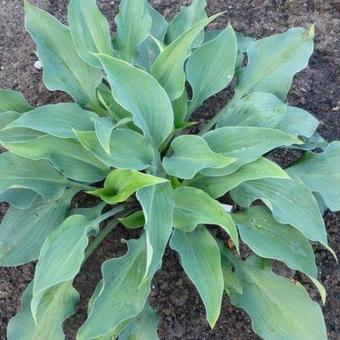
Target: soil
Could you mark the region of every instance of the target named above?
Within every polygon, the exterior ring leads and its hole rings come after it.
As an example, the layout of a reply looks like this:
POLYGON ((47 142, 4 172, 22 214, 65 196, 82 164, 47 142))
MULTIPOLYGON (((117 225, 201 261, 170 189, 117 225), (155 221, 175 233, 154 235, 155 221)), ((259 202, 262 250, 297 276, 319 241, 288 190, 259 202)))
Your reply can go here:
MULTIPOLYGON (((321 121, 320 134, 329 141, 340 139, 340 95, 339 91, 340 67, 339 39, 340 35, 340 0, 238 0, 208 0, 208 13, 227 11, 213 26, 220 27, 230 22, 236 30, 257 38, 284 31, 293 26, 305 26, 309 23, 316 22, 316 49, 308 68, 297 76, 292 90, 289 96, 289 102, 313 112, 321 121)), ((251 330, 250 320, 244 312, 231 306, 226 296, 224 300, 221 316, 214 330, 210 330, 205 318, 204 308, 193 286, 185 275, 179 264, 177 256, 169 248, 165 255, 162 268, 157 274, 152 284, 151 303, 161 318, 158 331, 161 339, 235 339, 244 340, 257 338, 251 330)), ((32 104, 39 105, 70 100, 68 96, 59 92, 49 92, 43 85, 40 72, 33 67, 36 57, 34 53, 35 48, 29 36, 24 31, 22 0, 0 0, 0 87, 21 90, 32 104)), ((130 232, 118 227, 88 261, 74 284, 81 294, 82 300, 77 315, 66 322, 65 329, 67 339, 75 339, 76 330, 86 317, 86 303, 100 277, 100 265, 106 259, 121 255, 125 250, 120 239, 136 237, 136 232, 130 232)), ((328 292, 327 304, 323 308, 330 340, 340 339, 340 270, 328 252, 315 245, 316 256, 320 271, 320 278, 328 292)), ((17 312, 20 295, 33 276, 34 264, 29 264, 21 267, 0 269, 0 339, 6 339, 6 327, 9 319, 17 312)), ((331 247, 340 255, 340 214, 327 212, 325 218, 331 247)), ((68 0, 31 0, 36 4, 64 21, 68 0)), ((207 119, 227 101, 229 93, 225 92, 208 101, 197 117, 202 121, 207 119)), ((181 5, 187 4, 191 1, 167 0, 155 0, 150 2, 169 19, 176 13, 181 5)), ((102 0, 98 2, 111 23, 118 6, 109 0, 102 0)), ((284 275, 291 277, 296 274, 277 264, 277 270, 284 275)), ((306 283, 313 297, 318 298, 317 294, 303 276, 294 277, 306 283)), ((279 157, 283 164, 290 156, 288 152, 280 152, 279 157)), ((1 205, 2 215, 6 210, 6 205, 1 205)))

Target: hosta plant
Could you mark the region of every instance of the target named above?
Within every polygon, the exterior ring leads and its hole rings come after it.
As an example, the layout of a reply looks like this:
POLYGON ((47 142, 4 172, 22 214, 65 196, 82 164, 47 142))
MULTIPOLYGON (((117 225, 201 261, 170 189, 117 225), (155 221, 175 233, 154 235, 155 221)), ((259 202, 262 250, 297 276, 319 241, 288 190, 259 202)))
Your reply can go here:
POLYGON ((120 222, 127 228, 140 229, 139 238, 126 241, 126 254, 121 257, 109 259, 102 264, 102 277, 89 302, 87 319, 78 331, 76 339, 156 339, 158 318, 148 301, 152 279, 161 266, 167 244, 179 255, 181 264, 204 303, 208 324, 213 328, 220 317, 222 296, 228 295, 231 303, 243 309, 250 315, 254 331, 264 339, 327 339, 327 334, 320 306, 310 298, 305 288, 295 280, 279 276, 271 270, 271 260, 276 260, 305 275, 318 289, 324 302, 327 294, 319 280, 311 241, 317 242, 331 253, 322 216, 325 209, 340 210, 340 192, 338 171, 340 164, 340 142, 326 143, 316 132, 319 122, 311 113, 287 103, 287 95, 295 74, 306 67, 313 50, 314 26, 295 28, 257 41, 234 31, 230 25, 220 30, 208 30, 207 26, 224 13, 207 17, 205 0, 194 0, 169 22, 144 0, 122 0, 115 20, 116 30, 112 35, 107 21, 97 7, 95 0, 71 0, 68 9, 68 27, 46 12, 25 1, 25 26, 36 45, 36 53, 43 67, 43 80, 49 90, 66 91, 74 102, 32 107, 19 92, 11 90, 0 90, 0 143, 7 151, 0 155, 0 200, 10 204, 0 228, 0 265, 15 266, 37 260, 34 279, 23 292, 20 310, 8 325, 8 340, 64 339, 63 322, 76 312, 79 296, 72 283, 86 260, 101 242, 120 222), (194 112, 210 97, 225 89, 233 81, 234 96, 201 130, 196 125, 194 112), (270 158, 270 151, 282 147, 297 150, 301 158, 284 170, 270 158), (74 208, 70 201, 81 192, 97 197, 98 204, 90 208, 74 208))

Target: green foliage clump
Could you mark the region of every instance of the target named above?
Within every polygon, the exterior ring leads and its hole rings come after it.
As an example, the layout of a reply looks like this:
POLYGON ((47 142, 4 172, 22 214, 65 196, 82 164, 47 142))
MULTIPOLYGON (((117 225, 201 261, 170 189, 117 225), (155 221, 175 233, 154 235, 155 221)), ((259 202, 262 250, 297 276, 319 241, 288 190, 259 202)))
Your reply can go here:
POLYGON ((340 142, 327 143, 317 134, 318 120, 308 112, 287 104, 287 96, 295 74, 305 68, 313 51, 314 27, 296 28, 257 41, 235 32, 230 25, 219 31, 205 31, 206 26, 222 14, 207 17, 205 0, 194 0, 169 23, 144 0, 122 0, 115 20, 117 29, 112 37, 108 23, 97 7, 95 0, 70 0, 68 12, 68 27, 49 14, 25 2, 26 27, 36 44, 38 56, 43 66, 44 83, 48 89, 65 91, 72 96, 74 103, 62 103, 33 108, 18 91, 0 90, 0 144, 8 150, 0 156, 0 196, 10 207, 0 226, 0 265, 16 266, 38 259, 34 278, 23 293, 21 310, 9 323, 8 340, 64 339, 63 322, 76 312, 79 295, 72 283, 85 261, 117 224, 121 223, 127 228, 141 228, 140 238, 127 241, 127 251, 124 256, 107 260, 102 264, 102 277, 88 305, 88 318, 78 331, 77 339, 156 339, 158 317, 147 302, 152 278, 160 267, 167 244, 180 255, 181 264, 203 300, 209 325, 213 328, 219 318, 223 293, 227 294, 233 304, 242 308, 251 316, 254 332, 266 339, 327 339, 326 330, 319 304, 312 301, 301 284, 275 274, 271 269, 271 259, 278 260, 309 277, 325 299, 325 290, 319 281, 311 241, 318 242, 330 251, 322 215, 325 209, 340 210, 340 191, 338 171, 340 164, 340 142), (191 115, 209 98, 227 87, 234 78, 236 86, 233 98, 196 134, 190 134, 191 115), (271 150, 281 147, 304 150, 303 158, 284 170, 266 156, 271 150), (90 208, 71 209, 71 201, 80 191, 98 197, 98 205, 90 208), (255 253, 246 259, 242 256, 241 240, 255 253), (227 193, 235 205, 232 211, 221 200, 227 193), (102 229, 99 224, 108 219, 108 223, 102 229), (215 225, 220 229, 212 229, 207 225, 215 225))

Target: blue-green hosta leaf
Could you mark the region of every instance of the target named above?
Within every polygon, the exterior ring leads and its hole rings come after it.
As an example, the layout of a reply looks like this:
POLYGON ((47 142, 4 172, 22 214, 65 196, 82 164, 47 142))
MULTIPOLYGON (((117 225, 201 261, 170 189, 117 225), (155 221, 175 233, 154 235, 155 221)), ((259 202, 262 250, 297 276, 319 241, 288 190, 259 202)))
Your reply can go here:
POLYGON ((80 340, 91 339, 112 334, 118 335, 127 322, 139 314, 143 310, 147 297, 150 292, 150 280, 141 284, 145 271, 140 269, 146 266, 146 256, 145 237, 143 236, 137 240, 131 240, 127 242, 128 250, 126 254, 122 257, 108 260, 102 266, 103 282, 101 283, 102 287, 97 298, 93 302, 93 307, 87 319, 79 331, 77 337, 80 340))
POLYGON ((323 215, 328 208, 325 203, 321 195, 317 192, 313 192, 313 194, 316 200, 321 214, 323 215))
MULTIPOLYGON (((85 216, 79 215, 73 215, 69 217, 47 237, 41 249, 38 262, 35 273, 33 287, 33 296, 31 304, 32 314, 36 321, 38 317, 37 312, 44 296, 51 289, 57 285, 63 283, 70 281, 72 282, 74 278, 79 271, 84 258, 84 253, 89 242, 88 235, 98 233, 99 229, 99 224, 102 220, 100 217, 93 220, 88 220, 85 216)), ((116 213, 121 212, 124 208, 118 206, 116 213)))
POLYGON ((24 264, 37 259, 42 245, 46 238, 66 217, 70 206, 71 200, 75 193, 73 190, 65 192, 63 196, 57 200, 47 201, 42 200, 40 197, 36 197, 30 207, 26 209, 18 209, 14 207, 10 207, 2 221, 0 227, 0 264, 3 266, 15 266, 24 264))
POLYGON ((242 290, 242 294, 230 293, 231 302, 235 305, 244 309, 251 316, 253 330, 264 339, 315 340, 327 340, 327 335, 325 325, 320 307, 317 303, 311 300, 303 286, 298 283, 294 283, 288 279, 279 276, 267 269, 264 270, 252 265, 249 261, 243 262, 239 260, 232 263, 236 270, 235 272, 241 284, 242 290))
POLYGON ((275 219, 282 224, 289 224, 299 230, 308 238, 313 241, 317 241, 326 246, 327 246, 327 236, 323 219, 319 211, 317 203, 313 195, 305 186, 301 181, 288 179, 260 179, 245 182, 231 191, 231 197, 236 203, 243 207, 249 207, 252 202, 258 199, 262 200, 272 212, 275 219))
POLYGON ((246 53, 250 44, 256 41, 256 39, 252 37, 245 36, 245 35, 239 32, 234 32, 236 33, 238 48, 238 55, 237 57, 236 68, 238 72, 239 70, 243 65, 245 57, 245 53, 246 53))
POLYGON ((317 279, 318 274, 312 247, 306 238, 298 230, 291 226, 286 224, 281 224, 275 220, 269 210, 262 206, 256 206, 248 209, 244 212, 232 215, 233 219, 236 223, 242 239, 250 248, 256 254, 264 258, 269 258, 282 261, 291 268, 304 273, 311 279, 320 293, 323 303, 325 303, 326 297, 326 292, 324 287, 317 279))
POLYGON ((194 51, 186 63, 186 71, 187 79, 191 86, 193 94, 190 104, 189 113, 191 113, 198 107, 208 98, 225 88, 231 81, 234 75, 237 52, 237 42, 235 33, 232 27, 229 25, 226 29, 219 34, 216 38, 204 44, 194 51))
POLYGON ((88 219, 88 220, 92 220, 97 218, 101 215, 102 211, 107 205, 107 203, 102 201, 101 202, 94 206, 89 207, 85 208, 75 208, 70 211, 70 215, 82 215, 88 219))
POLYGON ((9 124, 17 119, 21 116, 21 114, 13 111, 7 111, 5 112, 0 112, 0 130, 2 130, 9 124))
POLYGON ((110 204, 114 204, 125 201, 129 197, 133 194, 139 189, 149 186, 152 186, 161 183, 167 182, 167 179, 150 175, 133 170, 123 169, 115 169, 107 176, 102 189, 95 190, 90 192, 91 194, 99 196, 103 200, 110 204))
POLYGON ((147 245, 146 264, 144 274, 143 281, 153 277, 155 273, 160 267, 162 262, 162 258, 173 227, 173 219, 174 201, 172 188, 169 182, 146 187, 138 190, 136 196, 142 207, 145 218, 146 244, 147 245))
POLYGON ((151 75, 121 60, 103 55, 97 55, 101 62, 108 77, 114 99, 126 110, 132 113, 134 123, 143 130, 145 137, 157 148, 166 138, 170 133, 173 127, 174 118, 170 100, 164 90, 151 75))
MULTIPOLYGON (((96 182, 103 179, 109 171, 109 168, 94 157, 91 153, 84 149, 80 143, 74 139, 62 138, 58 138, 51 135, 45 135, 38 138, 22 142, 12 143, 3 143, 4 147, 17 155, 35 160, 48 160, 67 177, 77 181, 86 182, 96 182)), ((40 169, 37 173, 41 173, 40 169)))
POLYGON ((152 36, 148 36, 143 42, 140 46, 138 55, 135 59, 134 65, 141 66, 141 68, 146 70, 149 74, 150 72, 153 64, 156 58, 157 58, 161 51, 160 47, 159 42, 155 40, 152 36))
POLYGON ((150 35, 140 44, 137 57, 133 62, 137 65, 141 65, 146 71, 150 72, 153 64, 155 60, 158 56, 163 48, 163 44, 168 25, 168 23, 161 14, 157 11, 148 3, 148 6, 149 13, 152 19, 152 25, 150 35))
POLYGON ((184 232, 179 230, 175 230, 171 238, 170 243, 171 248, 178 252, 180 256, 182 266, 186 273, 194 284, 200 295, 204 303, 209 324, 213 329, 218 319, 220 313, 224 284, 221 266, 221 257, 218 244, 204 226, 200 226, 196 229, 189 233, 184 232))
MULTIPOLYGON (((205 9, 207 5, 206 0, 192 0, 192 4, 189 6, 182 6, 181 10, 171 21, 167 30, 166 39, 167 44, 171 43, 175 40, 195 24, 201 20, 206 18, 207 16, 205 9)), ((195 42, 195 47, 199 46, 203 42, 204 38, 204 32, 201 32, 197 38, 195 42)))
POLYGON ((172 102, 172 105, 174 114, 175 126, 177 129, 177 126, 181 124, 186 121, 185 120, 188 112, 188 94, 186 89, 185 88, 181 96, 172 102))
POLYGON ((212 151, 206 142, 202 137, 195 135, 185 135, 175 138, 170 145, 174 153, 169 157, 163 157, 163 166, 167 173, 167 174, 181 178, 188 179, 192 178, 195 174, 204 169, 209 168, 222 168, 227 166, 235 161, 235 159, 226 157, 212 151))
POLYGON ((259 256, 278 260, 282 261, 293 269, 298 270, 315 278, 317 277, 317 268, 315 262, 313 250, 307 239, 295 228, 289 225, 280 223, 275 220, 269 210, 262 206, 256 206, 250 208, 243 212, 231 215, 236 224, 240 233, 242 239, 251 249, 255 253, 259 256))
POLYGON ((66 178, 46 161, 42 160, 38 161, 33 161, 29 159, 23 158, 9 152, 7 152, 0 155, 0 193, 9 189, 29 189, 35 191, 46 200, 51 200, 56 199, 62 195, 65 189, 70 183, 66 178))
POLYGON ((214 177, 208 177, 198 173, 193 179, 184 182, 184 184, 190 186, 198 188, 208 193, 211 197, 216 198, 222 196, 245 181, 264 178, 280 178, 284 179, 289 177, 285 171, 281 169, 281 167, 267 159, 262 157, 255 161, 256 162, 249 163, 243 166, 236 171, 229 175, 214 177))
POLYGON ((132 120, 129 118, 124 118, 115 123, 113 119, 109 117, 100 117, 95 120, 95 129, 97 138, 101 145, 108 155, 110 155, 111 145, 111 139, 112 131, 129 123, 132 120))
POLYGON ((316 118, 310 113, 300 108, 296 107, 288 106, 287 113, 283 119, 275 128, 288 133, 292 135, 299 136, 303 136, 308 138, 312 137, 318 126, 320 121, 316 118))
POLYGON ((19 113, 23 113, 29 111, 33 109, 33 107, 29 105, 24 97, 21 93, 17 91, 11 90, 0 89, 0 113, 11 111, 19 113))
POLYGON ((149 12, 149 13, 152 19, 151 34, 154 38, 158 39, 160 42, 164 42, 164 38, 168 28, 168 23, 164 17, 156 10, 149 4, 147 5, 149 12))
POLYGON ((96 94, 96 89, 102 79, 102 72, 91 67, 80 58, 75 48, 69 29, 48 13, 32 5, 25 1, 25 22, 26 28, 36 43, 38 56, 43 65, 43 71, 44 83, 49 90, 59 90, 67 92, 73 97, 75 101, 82 105, 98 106, 96 94))
POLYGON ((237 158, 235 162, 224 168, 220 169, 207 169, 202 171, 203 175, 214 176, 220 176, 229 174, 237 170, 243 165, 256 160, 266 153, 280 146, 289 146, 295 144, 302 144, 302 142, 294 136, 285 133, 276 129, 255 127, 245 127, 247 126, 236 127, 230 126, 232 127, 222 127, 206 133, 203 137, 213 151, 228 157, 237 158))
POLYGON ((72 286, 72 282, 67 282, 57 286, 50 290, 44 297, 41 302, 38 312, 38 321, 36 324, 32 316, 30 305, 32 294, 33 283, 31 282, 25 290, 21 300, 21 310, 15 317, 11 319, 8 326, 7 335, 8 340, 29 339, 41 340, 45 339, 54 340, 58 340, 66 338, 63 332, 63 321, 75 313, 77 304, 79 299, 79 294, 72 286))
POLYGON ((172 101, 176 99, 182 95, 185 87, 185 82, 186 78, 184 70, 184 65, 185 61, 190 54, 192 44, 199 34, 204 28, 207 25, 216 18, 220 14, 218 14, 206 19, 200 21, 181 35, 169 45, 165 48, 155 61, 152 68, 152 74, 164 88, 172 101))
POLYGON ((287 114, 287 105, 271 93, 259 92, 253 92, 234 102, 226 108, 224 113, 219 120, 216 127, 231 126, 246 126, 257 127, 276 128, 279 123, 284 119, 287 114))
MULTIPOLYGON (((254 38, 245 36, 245 35, 239 32, 235 32, 237 40, 237 44, 238 52, 236 62, 236 68, 237 72, 238 70, 242 65, 243 67, 244 56, 245 52, 246 53, 249 46, 252 43, 257 40, 254 38)), ((217 30, 209 30, 205 32, 205 42, 212 40, 218 36, 223 30, 219 29, 217 30)))
POLYGON ((0 202, 6 202, 10 205, 16 208, 21 209, 26 209, 30 207, 35 199, 38 195, 37 193, 29 189, 19 188, 17 189, 9 189, 4 191, 0 193, 0 202))
POLYGON ((130 322, 128 326, 124 331, 119 337, 119 340, 158 340, 157 329, 158 324, 159 320, 159 317, 150 306, 149 304, 146 304, 142 312, 134 319, 130 322))
POLYGON ((311 191, 319 193, 322 197, 327 207, 334 211, 340 210, 340 177, 339 173, 340 161, 340 141, 334 141, 328 145, 327 149, 322 153, 306 152, 302 158, 295 164, 286 170, 291 175, 299 177, 311 191))
POLYGON ((316 149, 320 149, 323 151, 326 149, 329 144, 318 132, 314 132, 314 134, 309 138, 302 138, 304 144, 301 145, 296 148, 298 148, 307 151, 315 150, 316 149))
POLYGON ((24 114, 7 126, 6 128, 27 128, 63 138, 73 138, 74 136, 73 129, 83 131, 90 131, 94 129, 94 125, 93 120, 99 117, 96 114, 90 111, 83 110, 79 105, 71 103, 62 103, 43 106, 28 112, 24 114))
POLYGON ((239 98, 248 93, 258 91, 272 93, 284 101, 291 86, 294 75, 308 65, 308 61, 313 51, 314 26, 310 26, 307 30, 300 28, 291 28, 286 32, 258 40, 249 45, 247 52, 248 58, 247 66, 240 72, 237 85, 235 91, 235 96, 239 98))
POLYGON ((92 54, 96 53, 101 53, 109 55, 113 54, 111 43, 110 30, 109 25, 104 15, 101 13, 96 4, 96 0, 71 0, 68 9, 68 21, 74 44, 80 57, 87 63, 92 66, 97 68, 101 68, 101 65, 97 58, 92 54))
POLYGON ((44 135, 44 133, 35 130, 24 128, 12 128, 10 129, 4 129, 0 130, 0 143, 2 144, 6 142, 10 143, 13 142, 17 142, 24 141, 37 138, 44 135))
POLYGON ((233 271, 232 268, 231 263, 227 260, 225 256, 221 256, 221 265, 224 283, 224 289, 228 295, 232 293, 230 292, 235 292, 239 294, 242 294, 242 288, 240 283, 237 277, 233 271))
POLYGON ((100 102, 112 116, 116 121, 126 118, 131 118, 131 113, 130 113, 120 106, 114 99, 112 95, 111 89, 106 85, 102 83, 98 86, 97 91, 97 95, 100 102))
POLYGON ((111 133, 110 144, 110 155, 105 151, 98 140, 95 132, 75 132, 76 135, 83 147, 87 150, 99 160, 110 167, 123 168, 137 170, 142 170, 150 166, 152 163, 154 155, 151 145, 147 142, 145 137, 137 132, 127 129, 116 129, 111 133))
POLYGON ((95 120, 95 128, 96 136, 100 144, 107 154, 110 155, 111 145, 111 134, 115 127, 115 121, 110 117, 101 117, 95 120))
POLYGON ((117 33, 114 42, 115 47, 119 54, 120 58, 130 62, 137 56, 139 47, 149 34, 151 29, 152 20, 146 0, 122 0, 119 8, 119 12, 115 19, 117 26, 117 33))
POLYGON ((200 224, 217 224, 227 232, 238 249, 239 242, 238 241, 238 235, 236 227, 230 215, 220 203, 212 198, 206 193, 199 189, 191 187, 180 187, 174 191, 175 204, 174 215, 174 227, 186 232, 191 232, 200 224))

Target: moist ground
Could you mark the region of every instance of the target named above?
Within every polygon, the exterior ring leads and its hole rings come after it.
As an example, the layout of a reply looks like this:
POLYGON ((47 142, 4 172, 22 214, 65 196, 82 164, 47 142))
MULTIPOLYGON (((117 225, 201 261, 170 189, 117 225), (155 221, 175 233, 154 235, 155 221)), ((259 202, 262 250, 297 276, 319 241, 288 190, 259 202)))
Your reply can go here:
MULTIPOLYGON (((340 2, 336 0, 307 1, 297 0, 292 1, 278 0, 208 0, 208 13, 227 11, 226 15, 218 20, 214 27, 221 27, 230 22, 236 30, 257 38, 284 31, 293 26, 305 26, 310 23, 316 22, 316 50, 310 62, 310 66, 296 77, 294 86, 289 96, 289 102, 313 112, 322 122, 320 129, 321 134, 329 141, 340 139, 340 95, 339 91, 340 65, 339 43, 340 29, 340 2)), ((205 319, 204 308, 193 286, 183 273, 176 255, 167 249, 162 268, 157 274, 152 284, 151 303, 160 316, 159 335, 161 339, 257 339, 251 329, 250 320, 244 312, 231 306, 226 296, 224 300, 221 316, 214 330, 210 330, 205 319)), ((36 60, 33 44, 24 30, 22 0, 0 0, 0 87, 21 90, 32 104, 39 105, 70 100, 65 94, 47 91, 42 83, 40 71, 34 69, 33 65, 36 60)), ((136 233, 129 232, 119 227, 97 250, 94 256, 89 260, 76 280, 76 288, 80 291, 82 298, 78 313, 65 324, 65 331, 68 339, 75 339, 76 330, 86 317, 86 303, 100 277, 100 265, 106 259, 118 256, 125 251, 120 239, 136 237, 136 233)), ((6 339, 6 328, 8 321, 16 312, 19 306, 19 298, 26 285, 33 277, 34 263, 14 268, 0 268, 0 339, 6 339)), ((340 295, 340 270, 330 255, 320 247, 315 246, 317 260, 320 271, 320 278, 328 292, 328 300, 323 310, 330 339, 339 339, 340 333, 339 305, 340 295)), ((325 217, 331 247, 340 255, 340 238, 339 234, 340 214, 328 212, 325 217)), ((64 21, 68 0, 38 0, 31 1, 64 21)), ((227 91, 208 101, 197 117, 200 121, 206 120, 224 104, 229 96, 227 91)), ((153 0, 153 5, 170 19, 180 6, 191 1, 165 0, 153 0)), ((117 5, 109 0, 101 0, 100 6, 112 24, 117 5)), ((277 264, 276 269, 285 275, 306 282, 305 278, 277 264)), ((281 152, 279 156, 282 163, 289 161, 291 155, 287 152, 281 152)), ((318 299, 316 291, 307 283, 312 296, 318 299)), ((6 209, 4 204, 1 208, 2 215, 6 209)))

